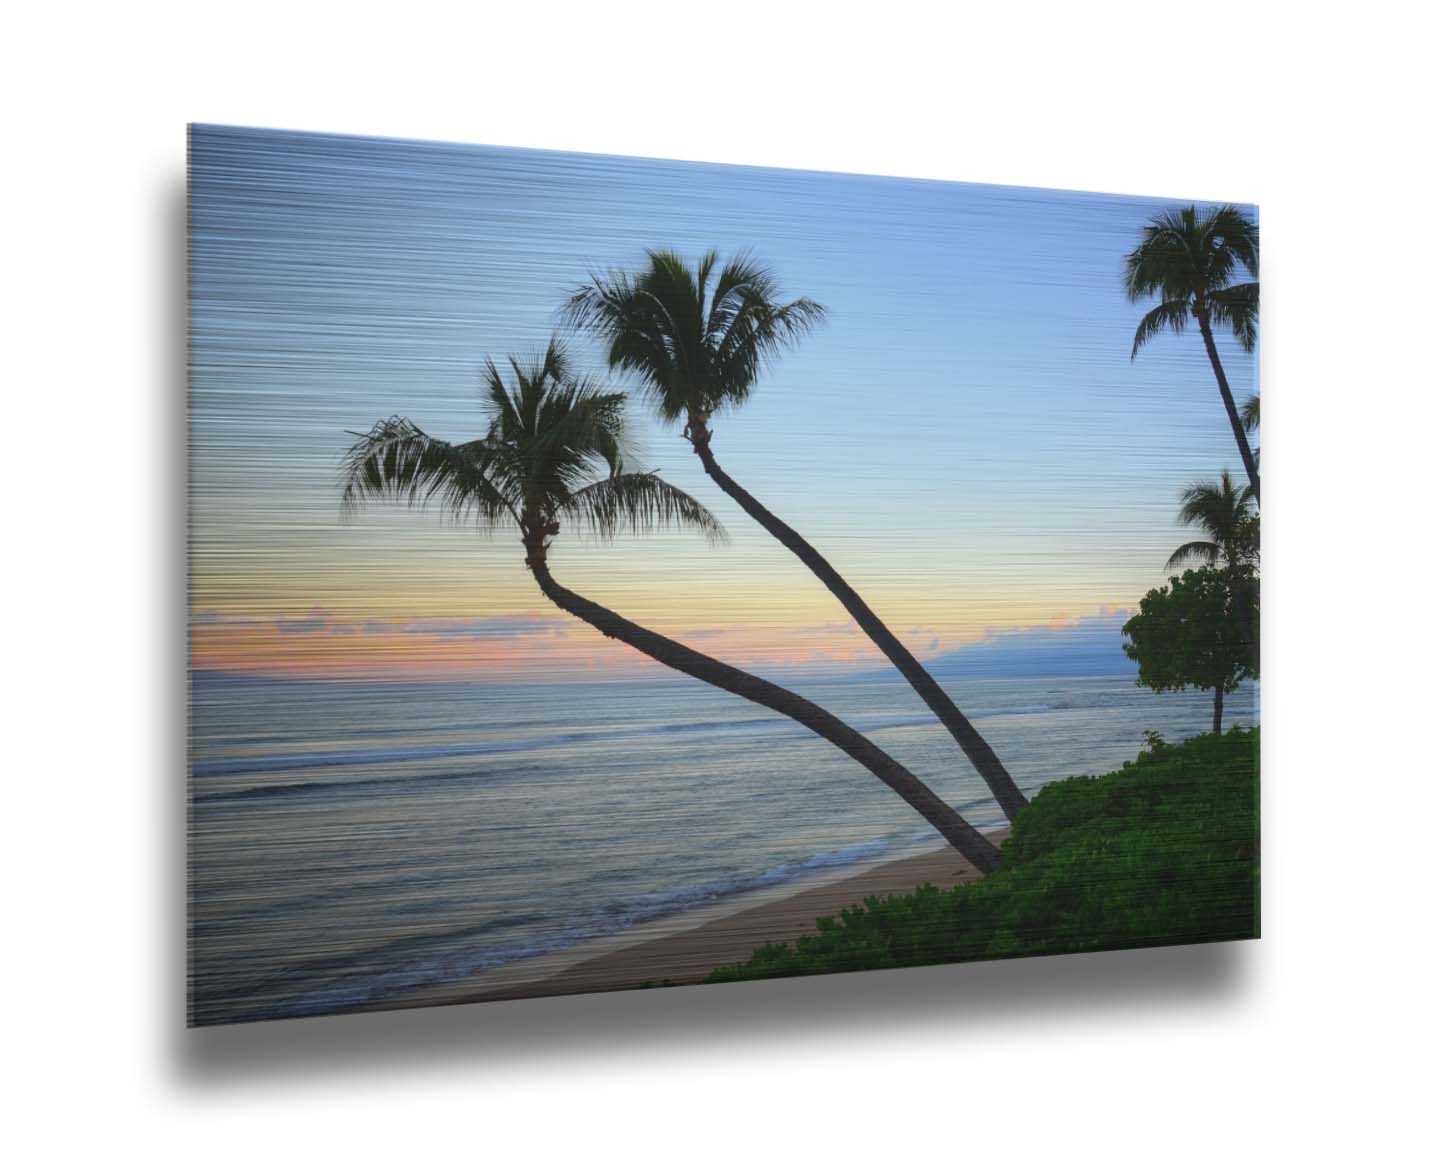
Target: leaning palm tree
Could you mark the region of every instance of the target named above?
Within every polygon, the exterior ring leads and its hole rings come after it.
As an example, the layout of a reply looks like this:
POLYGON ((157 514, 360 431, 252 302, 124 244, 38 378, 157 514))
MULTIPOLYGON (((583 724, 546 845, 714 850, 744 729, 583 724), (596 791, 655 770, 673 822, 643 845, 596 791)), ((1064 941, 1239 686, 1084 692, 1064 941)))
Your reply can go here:
MULTIPOLYGON (((1248 665, 1258 674, 1260 665, 1260 647, 1255 625, 1254 600, 1260 545, 1260 520, 1250 509, 1252 494, 1249 486, 1236 488, 1227 469, 1221 473, 1220 483, 1198 482, 1182 490, 1178 524, 1203 529, 1206 537, 1183 544, 1173 552, 1166 564, 1167 569, 1197 563, 1222 570, 1244 642, 1248 665)), ((1215 729, 1218 733, 1223 705, 1223 686, 1217 686, 1214 711, 1215 729)))
POLYGON ((1000 861, 996 848, 920 780, 871 741, 807 699, 640 626, 559 584, 549 570, 549 548, 564 524, 607 540, 624 529, 642 533, 665 527, 695 528, 714 541, 724 538, 722 527, 698 501, 652 472, 626 472, 623 457, 623 393, 607 393, 573 373, 561 348, 553 340, 543 355, 529 365, 510 359, 514 383, 508 386, 495 364, 487 360, 484 375, 488 429, 479 439, 455 444, 430 436, 405 418, 393 417, 360 434, 342 461, 342 509, 348 512, 367 499, 398 498, 414 505, 434 504, 485 529, 508 527, 518 531, 528 568, 543 594, 557 607, 666 666, 789 717, 829 741, 888 785, 982 873, 992 872, 1000 861))
POLYGON ((684 421, 684 433, 707 474, 760 525, 801 560, 836 598, 948 729, 993 793, 1007 817, 1012 821, 1027 801, 992 749, 919 661, 814 547, 720 468, 711 447, 711 418, 746 401, 764 367, 783 349, 823 319, 823 306, 805 297, 781 304, 771 271, 748 257, 735 258, 717 270, 718 256, 712 251, 701 258, 693 272, 680 256, 670 251, 651 251, 647 266, 635 277, 617 271, 606 278, 596 277, 573 293, 565 312, 571 323, 598 333, 607 342, 610 367, 633 374, 665 423, 684 421))
POLYGON ((1241 269, 1253 277, 1258 274, 1258 228, 1237 207, 1225 206, 1201 210, 1191 206, 1157 215, 1144 230, 1140 244, 1125 258, 1124 283, 1132 303, 1159 294, 1161 302, 1139 321, 1132 348, 1132 360, 1144 344, 1165 328, 1182 333, 1192 316, 1199 327, 1256 503, 1260 501, 1260 478, 1255 460, 1217 351, 1213 331, 1215 326, 1228 326, 1245 352, 1253 351, 1256 342, 1259 299, 1259 282, 1230 282, 1241 269))

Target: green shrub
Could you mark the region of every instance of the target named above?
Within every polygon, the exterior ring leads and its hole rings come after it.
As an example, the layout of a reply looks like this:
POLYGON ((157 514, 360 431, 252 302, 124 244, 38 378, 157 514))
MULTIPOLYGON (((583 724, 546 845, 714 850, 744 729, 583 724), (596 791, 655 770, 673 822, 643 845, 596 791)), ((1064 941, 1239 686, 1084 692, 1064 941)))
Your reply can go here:
POLYGON ((927 885, 908 895, 873 898, 817 923, 817 932, 789 944, 770 944, 756 950, 749 961, 718 969, 706 979, 710 982, 1253 937, 1258 934, 1258 729, 1234 729, 1225 734, 1200 736, 1174 746, 1157 739, 1121 770, 1101 777, 1076 777, 1047 785, 1017 817, 1000 869, 982 881, 943 891, 927 885))

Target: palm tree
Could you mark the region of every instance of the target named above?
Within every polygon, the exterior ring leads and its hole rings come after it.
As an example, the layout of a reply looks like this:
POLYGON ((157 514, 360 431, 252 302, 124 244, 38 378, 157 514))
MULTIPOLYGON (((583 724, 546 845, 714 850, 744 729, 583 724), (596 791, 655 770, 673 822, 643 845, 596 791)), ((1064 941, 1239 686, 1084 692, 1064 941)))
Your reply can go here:
MULTIPOLYGON (((1254 628, 1252 602, 1260 545, 1260 521, 1249 509, 1253 493, 1248 486, 1236 488, 1227 469, 1221 473, 1220 483, 1196 482, 1182 491, 1178 524, 1204 529, 1205 537, 1183 544, 1173 552, 1166 564, 1167 568, 1181 567, 1197 560, 1201 565, 1222 569, 1225 574, 1232 607, 1238 615, 1241 634, 1245 639, 1247 663, 1259 674, 1259 638, 1254 628)), ((1216 688, 1214 707, 1214 731, 1220 731, 1224 694, 1223 685, 1216 688)))
POLYGON ((565 311, 571 323, 598 333, 607 342, 610 367, 632 373, 666 424, 684 420, 684 433, 707 474, 760 525, 802 561, 847 610, 853 619, 901 673, 957 741, 1012 821, 1027 801, 988 744, 928 672, 857 593, 812 545, 719 467, 711 447, 711 418, 745 402, 763 369, 780 351, 821 322, 825 309, 806 297, 781 304, 771 271, 748 257, 733 258, 717 271, 718 255, 712 251, 701 258, 694 272, 672 251, 649 251, 648 266, 633 278, 622 272, 596 278, 573 293, 565 311))
POLYGON ((1258 274, 1258 228, 1236 207, 1228 206, 1199 210, 1194 205, 1155 216, 1144 230, 1140 244, 1125 258, 1124 283, 1131 303, 1159 294, 1161 302, 1139 321, 1132 348, 1132 360, 1144 344, 1165 328, 1182 333, 1192 316, 1197 321, 1257 506, 1260 501, 1260 475, 1215 345, 1213 326, 1228 326, 1245 352, 1253 351, 1256 339, 1259 298, 1259 282, 1230 283, 1233 276, 1242 268, 1252 277, 1258 274))
POLYGON ((1219 484, 1199 481, 1182 490, 1177 524, 1204 529, 1205 538, 1192 541, 1177 548, 1166 563, 1168 569, 1197 560, 1204 565, 1218 566, 1223 559, 1225 568, 1232 570, 1256 562, 1259 552, 1259 519, 1250 511, 1251 491, 1249 487, 1236 488, 1228 470, 1223 470, 1219 484))
POLYGON ((1254 432, 1260 428, 1260 395, 1256 393, 1249 397, 1241 409, 1241 421, 1246 432, 1254 432))
POLYGON ((508 387, 496 365, 487 359, 484 376, 488 429, 482 438, 456 444, 432 437, 400 416, 378 422, 368 433, 358 434, 342 463, 342 510, 351 511, 365 499, 395 497, 417 506, 436 504, 461 519, 472 519, 483 529, 512 526, 519 534, 529 571, 544 595, 559 608, 667 666, 798 721, 867 768, 931 823, 964 857, 986 874, 1000 863, 997 849, 914 775, 867 738, 809 700, 642 627, 559 584, 550 572, 547 551, 564 524, 608 540, 624 529, 642 533, 665 527, 697 528, 714 542, 724 538, 723 528, 697 500, 650 472, 627 472, 623 466, 624 394, 607 393, 573 373, 563 351, 553 340, 543 355, 529 365, 510 358, 514 383, 508 387))

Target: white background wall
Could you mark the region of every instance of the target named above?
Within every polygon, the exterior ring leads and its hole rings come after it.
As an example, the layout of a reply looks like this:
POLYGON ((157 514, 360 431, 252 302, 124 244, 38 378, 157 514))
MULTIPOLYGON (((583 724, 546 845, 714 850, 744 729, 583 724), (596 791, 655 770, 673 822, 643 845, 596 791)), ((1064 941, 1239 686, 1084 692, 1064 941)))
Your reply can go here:
POLYGON ((152 1147, 431 1146, 917 1147, 1247 1147, 1420 1141, 1421 1103, 1433 1085, 1434 565, 1435 267, 1433 31, 1409 5, 951 4, 382 4, 27 5, 6 15, 3 261, 8 532, 4 792, 6 1130, 17 1147, 96 1145, 125 1137, 152 1147), (210 121, 1260 202, 1264 240, 1266 429, 1265 938, 1261 943, 244 1027, 182 1035, 183 527, 183 124, 210 121))

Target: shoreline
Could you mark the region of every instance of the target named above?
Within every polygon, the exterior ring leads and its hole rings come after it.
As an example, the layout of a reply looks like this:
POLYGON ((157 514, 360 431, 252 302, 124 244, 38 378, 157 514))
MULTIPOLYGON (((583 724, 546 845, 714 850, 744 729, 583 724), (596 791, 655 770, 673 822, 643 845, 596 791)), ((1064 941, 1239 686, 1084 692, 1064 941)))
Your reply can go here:
MULTIPOLYGON (((817 918, 833 916, 868 897, 910 892, 927 883, 945 889, 980 878, 978 871, 948 846, 860 867, 818 883, 796 882, 723 900, 707 908, 676 913, 617 934, 426 988, 370 1002, 359 1011, 434 1006, 631 989, 647 984, 698 984, 712 969, 748 959, 755 948, 771 942, 788 942, 814 931, 817 918)), ((1009 835, 1008 827, 986 835, 998 847, 1009 835)))

